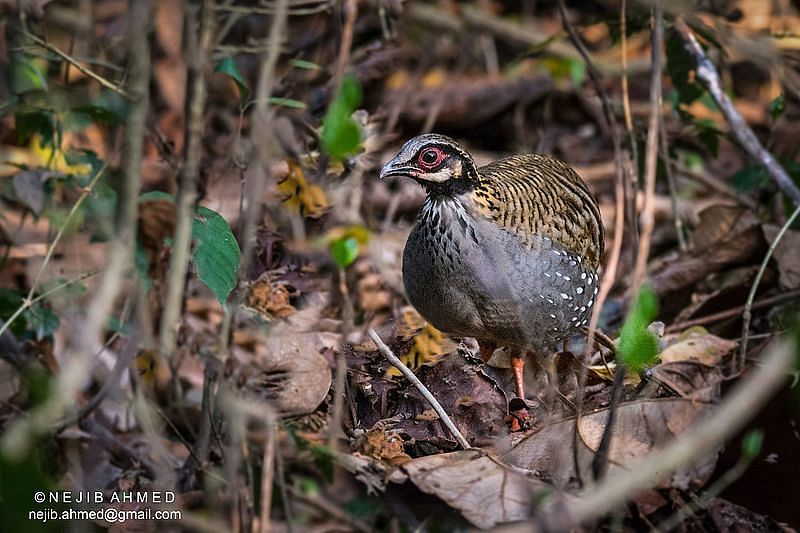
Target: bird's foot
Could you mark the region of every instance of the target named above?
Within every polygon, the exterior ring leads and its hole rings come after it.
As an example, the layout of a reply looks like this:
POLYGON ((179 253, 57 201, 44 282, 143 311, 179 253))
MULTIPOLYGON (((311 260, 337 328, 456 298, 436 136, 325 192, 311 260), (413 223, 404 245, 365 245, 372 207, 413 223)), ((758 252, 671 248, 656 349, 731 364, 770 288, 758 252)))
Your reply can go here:
POLYGON ((531 419, 527 402, 520 398, 514 398, 509 403, 509 413, 504 418, 504 422, 510 425, 510 432, 517 432, 530 429, 531 425, 531 419))

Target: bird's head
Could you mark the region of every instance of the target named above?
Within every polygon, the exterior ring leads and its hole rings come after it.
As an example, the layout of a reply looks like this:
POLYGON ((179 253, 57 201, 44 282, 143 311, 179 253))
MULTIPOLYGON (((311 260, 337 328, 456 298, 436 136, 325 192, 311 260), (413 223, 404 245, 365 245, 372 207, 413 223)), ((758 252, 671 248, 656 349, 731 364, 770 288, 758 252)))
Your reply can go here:
POLYGON ((437 134, 425 134, 413 138, 406 142, 398 154, 384 165, 380 173, 380 179, 397 176, 405 176, 413 179, 429 190, 446 192, 463 190, 473 184, 478 178, 477 169, 473 160, 465 148, 449 137, 437 134))

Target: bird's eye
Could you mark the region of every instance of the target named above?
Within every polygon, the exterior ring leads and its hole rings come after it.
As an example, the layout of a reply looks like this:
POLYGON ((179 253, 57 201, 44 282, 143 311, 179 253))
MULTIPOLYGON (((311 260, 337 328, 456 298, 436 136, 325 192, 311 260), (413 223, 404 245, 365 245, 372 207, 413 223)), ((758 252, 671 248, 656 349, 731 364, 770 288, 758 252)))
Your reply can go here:
POLYGON ((444 159, 444 153, 440 149, 436 148, 428 148, 420 153, 419 157, 419 161, 422 166, 426 168, 432 168, 439 163, 444 159))

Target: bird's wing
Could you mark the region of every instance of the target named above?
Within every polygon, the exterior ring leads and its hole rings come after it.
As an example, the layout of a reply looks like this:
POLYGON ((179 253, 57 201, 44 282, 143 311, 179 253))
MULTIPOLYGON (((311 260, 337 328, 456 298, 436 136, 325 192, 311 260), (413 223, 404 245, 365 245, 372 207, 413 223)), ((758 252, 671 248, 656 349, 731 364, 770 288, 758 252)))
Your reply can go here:
POLYGON ((530 243, 531 236, 537 234, 547 236, 562 245, 568 250, 581 256, 593 267, 598 267, 604 244, 604 231, 598 206, 587 186, 574 170, 564 163, 547 156, 530 154, 514 156, 491 163, 479 169, 480 180, 472 192, 474 203, 482 214, 507 230, 519 236, 524 243, 530 243))

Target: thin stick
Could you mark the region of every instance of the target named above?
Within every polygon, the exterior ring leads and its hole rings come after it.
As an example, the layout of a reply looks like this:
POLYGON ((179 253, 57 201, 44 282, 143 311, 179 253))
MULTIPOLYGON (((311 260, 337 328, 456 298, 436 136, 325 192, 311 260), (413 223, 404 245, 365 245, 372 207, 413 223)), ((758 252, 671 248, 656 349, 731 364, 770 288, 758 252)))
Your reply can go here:
MULTIPOLYGON (((206 80, 207 66, 213 42, 215 22, 214 1, 204 0, 200 9, 199 46, 195 45, 194 24, 189 24, 187 31, 188 40, 191 50, 187 50, 190 76, 187 86, 190 96, 185 130, 186 144, 183 167, 181 173, 176 208, 175 230, 166 283, 166 294, 159 335, 159 351, 162 356, 171 359, 180 323, 180 317, 191 247, 191 230, 195 208, 202 155, 203 123, 207 93, 206 80)), ((194 21, 195 17, 190 15, 188 21, 194 21)))
MULTIPOLYGON (((735 387, 714 414, 682 435, 661 451, 647 455, 627 469, 607 478, 603 483, 585 489, 578 497, 565 503, 565 509, 558 508, 558 517, 564 517, 559 513, 565 510, 571 518, 571 524, 587 523, 603 516, 622 505, 633 495, 651 487, 682 466, 690 464, 714 450, 718 445, 737 432, 753 417, 784 383, 787 372, 792 368, 797 346, 789 338, 770 347, 765 354, 762 365, 758 367, 735 387)), ((569 529, 568 525, 559 520, 560 529, 569 529)))
POLYGON ((694 498, 693 501, 684 506, 679 509, 660 524, 656 531, 660 533, 668 533, 674 530, 687 519, 692 516, 699 510, 704 509, 711 501, 722 493, 729 486, 743 475, 753 461, 741 457, 734 467, 727 471, 699 496, 694 498))
POLYGON ((22 30, 21 33, 40 46, 55 54, 74 67, 85 75, 101 84, 103 86, 129 100, 134 101, 135 97, 122 88, 83 66, 76 60, 72 57, 53 45, 26 31, 22 30))
POLYGON ((661 0, 657 0, 654 4, 652 17, 653 23, 651 43, 652 51, 652 68, 650 84, 650 113, 646 145, 644 177, 645 184, 643 208, 640 216, 641 234, 639 239, 635 265, 629 292, 631 297, 635 297, 639 290, 644 279, 654 226, 654 209, 655 187, 658 155, 659 119, 661 112, 662 88, 662 56, 661 52, 663 28, 663 5, 661 0))
POLYGON ((796 205, 800 205, 800 191, 777 160, 763 146, 722 88, 720 78, 715 66, 706 55, 696 38, 681 16, 675 19, 674 26, 683 39, 685 48, 694 58, 697 63, 696 76, 703 81, 712 97, 719 106, 729 125, 731 132, 751 157, 763 164, 782 192, 796 205))
POLYGON ((96 184, 105 172, 108 166, 107 161, 98 171, 90 182, 82 191, 80 196, 71 209, 49 246, 44 259, 32 283, 27 296, 20 307, 12 315, 0 329, 0 335, 2 335, 18 316, 34 303, 44 297, 43 294, 34 299, 33 296, 44 271, 49 263, 56 247, 62 237, 72 218, 84 201, 91 193, 96 184))
POLYGON ((755 278, 744 307, 738 366, 740 372, 744 369, 744 365, 747 351, 749 330, 751 319, 751 312, 756 293, 768 263, 779 243, 789 228, 800 213, 800 204, 786 222, 779 231, 761 263, 759 270, 755 278))
MULTIPOLYGON (((636 197, 635 193, 638 181, 638 164, 639 160, 638 147, 635 136, 629 93, 627 39, 627 0, 622 0, 620 10, 621 61, 621 85, 623 101, 623 111, 632 163, 628 177, 630 179, 624 183, 624 189, 628 212, 632 215, 636 212, 636 197)), ((638 229, 635 217, 630 216, 630 232, 631 242, 635 244, 638 240, 638 229)))
POLYGON ((382 340, 374 330, 370 327, 368 334, 385 358, 407 378, 417 389, 434 409, 444 424, 458 442, 462 448, 467 449, 472 448, 454 424, 446 412, 435 398, 430 392, 411 370, 405 365, 400 360, 382 340))
POLYGON ((615 282, 621 253, 625 214, 625 189, 628 178, 626 161, 627 157, 623 154, 621 138, 617 122, 607 93, 602 83, 602 79, 581 39, 569 21, 564 0, 559 0, 558 5, 563 25, 569 36, 571 41, 584 60, 591 79, 602 102, 605 119, 608 123, 612 138, 617 172, 615 178, 615 211, 614 242, 591 316, 583 364, 581 370, 579 392, 575 402, 576 406, 575 430, 573 434, 573 456, 579 478, 577 483, 582 484, 577 466, 578 434, 578 424, 583 403, 583 393, 588 375, 588 360, 590 356, 602 308, 615 282))
POLYGON ((671 202, 671 206, 673 214, 673 220, 677 236, 680 251, 687 251, 687 245, 683 230, 683 225, 678 208, 677 188, 669 155, 667 134, 663 115, 659 114, 660 149, 662 161, 664 162, 664 168, 667 179, 671 202))
MULTIPOLYGON (((712 323, 739 316, 744 312, 745 305, 741 305, 734 308, 678 323, 673 324, 665 328, 665 333, 670 333, 683 330, 694 326, 712 323)), ((758 309, 770 306, 797 298, 800 298, 800 290, 795 290, 760 300, 753 303, 751 309, 758 309)))
POLYGON ((275 445, 277 437, 277 424, 273 422, 267 426, 267 435, 263 450, 261 478, 260 490, 261 494, 261 515, 259 521, 259 533, 265 533, 270 530, 270 516, 274 475, 275 455, 275 445))

